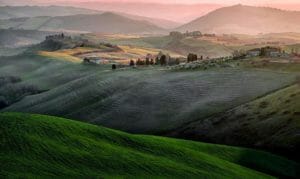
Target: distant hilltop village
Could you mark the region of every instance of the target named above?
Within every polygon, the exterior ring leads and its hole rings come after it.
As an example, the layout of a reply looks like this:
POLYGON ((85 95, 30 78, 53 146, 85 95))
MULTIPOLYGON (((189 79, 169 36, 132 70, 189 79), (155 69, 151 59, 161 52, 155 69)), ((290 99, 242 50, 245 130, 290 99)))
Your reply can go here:
POLYGON ((71 36, 65 36, 65 34, 63 33, 59 34, 58 34, 46 36, 46 38, 44 39, 49 40, 62 40, 66 39, 71 40, 72 39, 71 36))
POLYGON ((80 37, 76 37, 76 36, 72 38, 73 37, 63 34, 65 33, 59 33, 61 34, 50 35, 45 37, 45 42, 44 40, 41 44, 42 49, 52 51, 60 50, 65 49, 73 49, 78 47, 82 47, 99 48, 99 46, 104 46, 114 50, 115 51, 119 51, 123 50, 118 47, 118 46, 110 44, 111 43, 98 43, 92 42, 87 39, 80 37))
POLYGON ((193 31, 191 32, 187 31, 184 33, 182 33, 178 31, 173 31, 169 33, 169 36, 174 37, 180 38, 189 37, 194 37, 196 38, 205 36, 206 37, 214 37, 217 35, 213 34, 203 34, 199 31, 193 31))

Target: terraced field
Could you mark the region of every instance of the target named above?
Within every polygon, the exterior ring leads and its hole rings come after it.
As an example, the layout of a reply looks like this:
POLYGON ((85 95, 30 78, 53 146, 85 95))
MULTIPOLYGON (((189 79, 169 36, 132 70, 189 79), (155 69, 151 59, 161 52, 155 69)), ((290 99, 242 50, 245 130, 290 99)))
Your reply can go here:
POLYGON ((84 123, 72 121, 67 119, 48 116, 16 113, 0 113, 0 164, 1 168, 0 173, 0 178, 116 178, 120 177, 131 178, 241 178, 249 179, 258 178, 275 178, 279 177, 286 178, 297 178, 299 175, 299 164, 278 156, 264 152, 242 148, 232 147, 158 137, 150 136, 134 135, 84 123))
POLYGON ((206 71, 195 71, 173 72, 164 68, 156 67, 111 71, 109 66, 94 67, 43 58, 38 56, 26 57, 18 59, 9 58, 1 60, 0 75, 10 75, 13 70, 15 75, 23 77, 22 83, 33 84, 46 91, 40 94, 25 97, 20 101, 2 110, 13 111, 29 112, 54 115, 74 118, 113 128, 136 133, 159 133, 177 128, 189 122, 211 116, 247 102, 267 93, 292 83, 295 79, 295 73, 290 73, 236 68, 218 68, 206 71))

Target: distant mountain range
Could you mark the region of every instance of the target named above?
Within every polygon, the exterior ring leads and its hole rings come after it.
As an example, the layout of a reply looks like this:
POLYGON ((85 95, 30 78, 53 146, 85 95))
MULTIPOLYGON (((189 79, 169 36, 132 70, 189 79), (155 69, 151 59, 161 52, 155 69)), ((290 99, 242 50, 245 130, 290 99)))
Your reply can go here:
MULTIPOLYGON (((72 7, 66 6, 4 6, 0 7, 0 19, 22 18, 27 17, 32 17, 47 16, 51 17, 62 16, 68 16, 82 14, 101 14, 105 12, 103 11, 93 10, 89 9, 72 7)), ((135 15, 129 14, 128 13, 114 12, 114 13, 134 20, 138 20, 147 21, 153 24, 163 28, 173 28, 177 27, 182 24, 173 21, 167 20, 160 18, 152 18, 135 15)))
POLYGON ((88 8, 88 9, 92 9, 104 11, 108 11, 123 12, 143 16, 155 18, 162 18, 178 22, 185 23, 219 8, 224 7, 223 5, 210 3, 192 4, 185 4, 184 1, 181 3, 172 3, 174 4, 167 3, 163 3, 166 1, 161 1, 161 3, 148 3, 136 1, 135 2, 131 1, 130 3, 126 1, 122 2, 123 1, 113 2, 115 1, 107 2, 92 1, 88 2, 79 2, 77 3, 73 2, 69 3, 65 3, 65 5, 88 8))
POLYGON ((286 11, 272 8, 237 5, 218 9, 194 20, 182 26, 178 23, 169 20, 152 18, 135 15, 119 12, 105 12, 79 8, 52 6, 46 7, 32 6, 12 7, 10 6, 0 7, 0 29, 21 29, 32 30, 55 31, 95 32, 108 33, 136 33, 159 34, 174 30, 183 31, 181 32, 198 30, 204 33, 229 34, 248 34, 271 33, 294 32, 300 32, 300 11, 286 11))
POLYGON ((68 16, 49 17, 47 16, 20 18, 0 20, 0 28, 5 29, 20 29, 31 30, 54 31, 62 31, 85 32, 90 32, 113 33, 161 33, 165 32, 165 30, 147 21, 137 20, 132 19, 113 13, 108 12, 101 14, 83 14, 68 16))
POLYGON ((190 31, 195 30, 199 30, 203 32, 210 33, 220 33, 218 34, 226 33, 230 34, 234 33, 247 34, 270 33, 291 32, 300 32, 300 12, 296 11, 286 11, 272 8, 262 7, 245 6, 241 5, 234 6, 221 8, 210 13, 180 27, 176 30, 184 31, 188 30, 190 31))
POLYGON ((98 14, 103 12, 99 11, 87 9, 73 7, 55 6, 4 6, 0 7, 0 19, 18 18, 25 17, 49 16, 51 17, 56 16, 64 16, 80 14, 98 14))
POLYGON ((173 21, 163 19, 146 17, 142 16, 134 15, 126 13, 116 12, 118 14, 134 20, 138 20, 147 21, 157 26, 167 29, 171 29, 179 27, 179 26, 183 24, 181 23, 180 23, 173 21))
MULTIPOLYGON (((144 1, 140 1, 130 2, 121 0, 116 2, 115 0, 109 1, 97 1, 83 0, 75 2, 75 1, 61 1, 59 3, 60 6, 69 6, 83 8, 98 10, 103 11, 119 12, 141 16, 143 16, 157 19, 161 19, 161 18, 176 22, 185 23, 214 10, 225 6, 218 4, 202 4, 184 4, 184 2, 178 4, 176 3, 172 4, 161 1, 161 3, 145 3, 144 1)), ((11 6, 19 5, 17 6, 24 5, 55 5, 59 4, 55 1, 47 0, 0 0, 0 7, 1 5, 1 1, 3 5, 13 5, 11 6)))

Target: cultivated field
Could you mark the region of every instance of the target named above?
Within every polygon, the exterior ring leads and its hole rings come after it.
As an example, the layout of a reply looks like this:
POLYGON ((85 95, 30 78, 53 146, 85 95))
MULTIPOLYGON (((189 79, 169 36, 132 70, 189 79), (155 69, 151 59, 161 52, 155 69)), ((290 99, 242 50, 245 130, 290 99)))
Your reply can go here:
MULTIPOLYGON (((85 57, 86 58, 95 57, 104 60, 108 61, 113 62, 128 64, 130 60, 144 59, 147 55, 147 54, 156 55, 163 50, 159 49, 149 48, 144 47, 124 46, 117 46, 122 50, 118 51, 106 51, 108 50, 101 48, 103 47, 95 48, 79 47, 72 49, 66 49, 54 51, 39 51, 38 54, 45 57, 53 58, 72 62, 77 63, 81 63, 85 57)), ((165 50, 162 52, 170 54, 173 58, 179 57, 183 57, 183 56, 173 52, 165 50)))

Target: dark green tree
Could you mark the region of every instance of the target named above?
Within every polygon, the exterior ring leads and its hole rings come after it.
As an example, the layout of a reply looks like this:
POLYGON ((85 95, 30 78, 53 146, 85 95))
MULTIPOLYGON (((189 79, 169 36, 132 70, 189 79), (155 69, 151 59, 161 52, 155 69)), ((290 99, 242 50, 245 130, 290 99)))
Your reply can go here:
POLYGON ((149 58, 146 58, 146 62, 145 63, 146 65, 150 65, 150 61, 149 58))
POLYGON ((162 55, 160 59, 160 65, 162 66, 166 65, 167 61, 166 60, 166 55, 162 55))
POLYGON ((134 60, 130 60, 129 66, 130 65, 131 66, 135 66, 135 64, 134 60))

